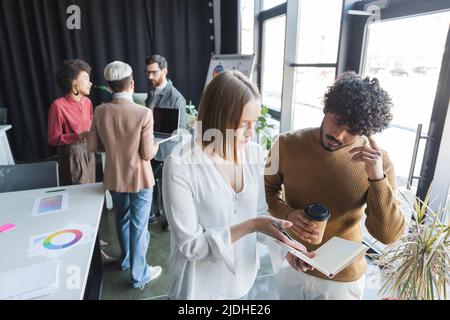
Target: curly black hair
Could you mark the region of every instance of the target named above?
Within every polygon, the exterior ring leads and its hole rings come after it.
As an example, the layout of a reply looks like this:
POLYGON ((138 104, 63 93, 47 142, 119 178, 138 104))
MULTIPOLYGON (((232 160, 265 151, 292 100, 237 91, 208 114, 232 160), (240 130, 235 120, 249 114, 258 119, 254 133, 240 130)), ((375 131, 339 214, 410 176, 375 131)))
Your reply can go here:
POLYGON ((381 88, 378 79, 366 77, 365 79, 353 72, 345 72, 338 77, 333 85, 329 87, 324 97, 324 112, 335 114, 338 125, 343 126, 348 126, 351 133, 361 135, 369 136, 382 131, 388 127, 393 117, 391 111, 393 105, 390 97, 386 91, 381 88))
POLYGON ((91 73, 91 68, 87 62, 78 59, 73 60, 67 60, 62 63, 59 67, 56 73, 56 79, 58 84, 62 90, 66 93, 70 92, 72 88, 72 83, 79 75, 83 70, 89 74, 91 73))

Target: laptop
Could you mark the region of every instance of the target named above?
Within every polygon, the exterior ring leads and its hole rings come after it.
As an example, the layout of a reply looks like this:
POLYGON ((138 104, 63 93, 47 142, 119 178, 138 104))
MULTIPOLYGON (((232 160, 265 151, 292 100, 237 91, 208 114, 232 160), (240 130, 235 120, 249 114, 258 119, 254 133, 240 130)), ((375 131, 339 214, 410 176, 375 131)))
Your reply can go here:
POLYGON ((154 126, 154 140, 158 143, 162 143, 173 139, 178 136, 178 132, 180 120, 180 109, 153 108, 154 126))

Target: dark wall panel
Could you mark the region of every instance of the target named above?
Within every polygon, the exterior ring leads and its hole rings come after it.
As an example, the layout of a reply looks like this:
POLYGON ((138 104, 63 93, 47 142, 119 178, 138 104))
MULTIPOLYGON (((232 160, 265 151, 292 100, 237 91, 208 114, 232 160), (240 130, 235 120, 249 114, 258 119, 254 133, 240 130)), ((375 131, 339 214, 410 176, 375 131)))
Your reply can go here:
MULTIPOLYGON (((206 0, 0 0, 0 105, 8 108, 8 122, 14 126, 11 136, 14 156, 19 160, 36 160, 51 156, 55 152, 47 145, 47 123, 48 109, 52 101, 61 95, 54 78, 56 68, 64 59, 77 58, 86 60, 92 67, 92 83, 99 85, 103 85, 103 70, 106 64, 114 60, 123 60, 133 67, 136 83, 136 92, 147 92, 148 86, 144 73, 146 56, 155 53, 165 55, 169 63, 169 77, 188 100, 198 104, 205 81, 211 53, 215 49, 210 38, 214 27, 208 22, 213 16, 213 9, 206 0), (78 5, 81 10, 81 30, 70 30, 65 26, 69 15, 65 12, 70 5, 78 5)), ((101 94, 93 90, 90 97, 95 105, 102 101, 101 94)))

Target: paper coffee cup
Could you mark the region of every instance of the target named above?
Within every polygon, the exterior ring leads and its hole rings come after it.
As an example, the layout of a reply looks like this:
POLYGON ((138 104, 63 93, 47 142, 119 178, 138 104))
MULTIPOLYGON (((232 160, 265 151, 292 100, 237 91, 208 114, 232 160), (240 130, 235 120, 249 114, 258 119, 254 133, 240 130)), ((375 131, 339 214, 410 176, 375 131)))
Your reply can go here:
POLYGON ((306 217, 307 217, 315 222, 319 231, 319 233, 318 237, 316 241, 310 242, 313 244, 320 244, 322 241, 327 222, 330 216, 328 209, 324 206, 320 204, 319 204, 314 203, 307 206, 304 211, 306 217))

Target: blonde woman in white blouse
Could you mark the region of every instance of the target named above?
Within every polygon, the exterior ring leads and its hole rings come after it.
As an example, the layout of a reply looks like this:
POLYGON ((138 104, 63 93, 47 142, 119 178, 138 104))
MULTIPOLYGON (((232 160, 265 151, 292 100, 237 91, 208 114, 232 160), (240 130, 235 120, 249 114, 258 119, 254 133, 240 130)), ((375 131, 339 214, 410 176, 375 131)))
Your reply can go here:
MULTIPOLYGON (((253 285, 259 266, 256 232, 264 233, 281 240, 302 251, 306 251, 304 247, 291 241, 274 227, 272 222, 273 218, 265 214, 267 210, 264 187, 264 156, 259 146, 249 141, 254 135, 255 122, 260 114, 261 98, 257 88, 243 75, 238 71, 220 73, 207 87, 200 102, 196 137, 189 143, 175 150, 165 162, 163 173, 163 196, 166 213, 171 230, 171 247, 169 277, 169 297, 173 299, 237 299, 245 297, 253 285)), ((290 264, 297 269, 310 267, 289 255, 290 264)), ((287 228, 291 226, 291 222, 275 219, 283 226, 287 228)))

